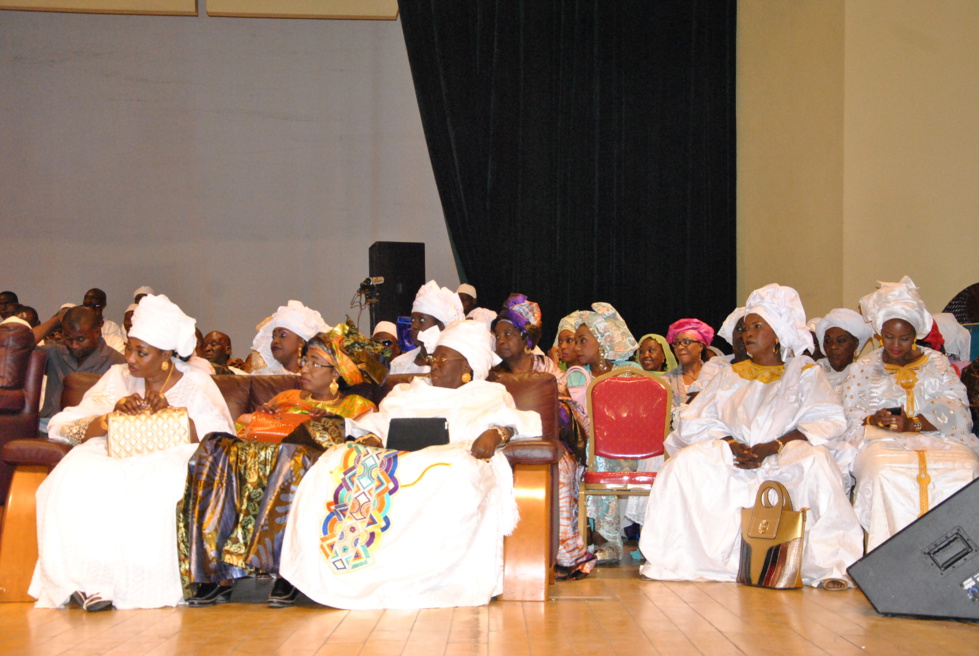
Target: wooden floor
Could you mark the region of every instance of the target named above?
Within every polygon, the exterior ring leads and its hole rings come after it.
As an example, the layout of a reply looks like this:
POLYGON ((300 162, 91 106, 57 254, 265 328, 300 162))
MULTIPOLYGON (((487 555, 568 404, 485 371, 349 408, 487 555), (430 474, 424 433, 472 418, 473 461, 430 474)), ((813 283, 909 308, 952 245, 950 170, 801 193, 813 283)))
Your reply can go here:
POLYGON ((0 604, 0 654, 51 654, 188 655, 195 654, 382 655, 415 654, 426 656, 465 654, 580 654, 641 656, 648 654, 794 654, 930 654, 979 654, 979 624, 879 617, 859 591, 769 591, 725 583, 665 583, 640 580, 635 567, 601 569, 585 580, 555 584, 551 589, 552 601, 539 603, 494 602, 487 607, 408 611, 345 611, 307 606, 274 611, 258 604, 227 604, 205 609, 178 608, 90 613, 79 610, 36 610, 29 604, 0 604))

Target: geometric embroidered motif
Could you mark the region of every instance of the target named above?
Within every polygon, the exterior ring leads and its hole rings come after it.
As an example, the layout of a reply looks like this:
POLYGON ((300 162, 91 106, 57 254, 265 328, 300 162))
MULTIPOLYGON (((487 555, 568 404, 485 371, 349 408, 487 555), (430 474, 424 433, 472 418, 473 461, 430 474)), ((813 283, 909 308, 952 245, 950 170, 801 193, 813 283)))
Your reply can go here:
POLYGON ((389 514, 393 495, 400 489, 396 475, 399 452, 367 447, 360 444, 348 444, 341 463, 331 474, 335 489, 333 497, 326 505, 327 515, 321 526, 321 550, 329 565, 336 574, 347 573, 373 564, 375 555, 381 544, 382 535, 390 526, 389 514))

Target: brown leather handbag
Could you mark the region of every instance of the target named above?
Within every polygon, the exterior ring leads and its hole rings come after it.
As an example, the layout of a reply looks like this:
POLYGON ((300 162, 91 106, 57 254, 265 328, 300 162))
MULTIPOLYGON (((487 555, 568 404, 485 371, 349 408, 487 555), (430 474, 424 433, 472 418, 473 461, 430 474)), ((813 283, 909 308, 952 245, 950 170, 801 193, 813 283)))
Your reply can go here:
POLYGON ((758 490, 754 507, 742 509, 742 538, 740 564, 737 581, 747 585, 779 589, 793 589, 802 587, 802 565, 805 537, 806 509, 795 511, 786 488, 781 483, 774 481, 764 481, 758 490))

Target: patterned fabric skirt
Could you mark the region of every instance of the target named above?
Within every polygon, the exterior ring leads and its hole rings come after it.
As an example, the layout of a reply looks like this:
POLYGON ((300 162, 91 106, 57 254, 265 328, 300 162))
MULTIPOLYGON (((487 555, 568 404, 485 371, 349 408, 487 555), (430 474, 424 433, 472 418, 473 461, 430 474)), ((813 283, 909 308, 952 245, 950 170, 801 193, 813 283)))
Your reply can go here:
POLYGON ((215 433, 208 436, 199 446, 189 465, 184 498, 178 506, 178 545, 182 582, 187 592, 190 583, 215 582, 243 577, 255 573, 277 573, 283 534, 294 494, 304 475, 320 456, 321 451, 306 445, 243 441, 227 433, 215 433))

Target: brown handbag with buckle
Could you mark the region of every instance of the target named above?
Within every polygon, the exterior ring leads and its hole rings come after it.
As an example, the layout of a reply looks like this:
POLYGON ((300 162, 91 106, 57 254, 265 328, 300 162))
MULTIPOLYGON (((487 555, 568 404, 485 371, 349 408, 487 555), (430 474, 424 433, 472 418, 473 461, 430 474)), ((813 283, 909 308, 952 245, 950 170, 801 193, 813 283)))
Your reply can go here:
POLYGON ((742 538, 740 564, 737 582, 748 585, 779 589, 793 589, 802 587, 802 565, 807 508, 794 512, 790 497, 784 485, 775 481, 766 481, 759 487, 754 507, 742 509, 742 538))

